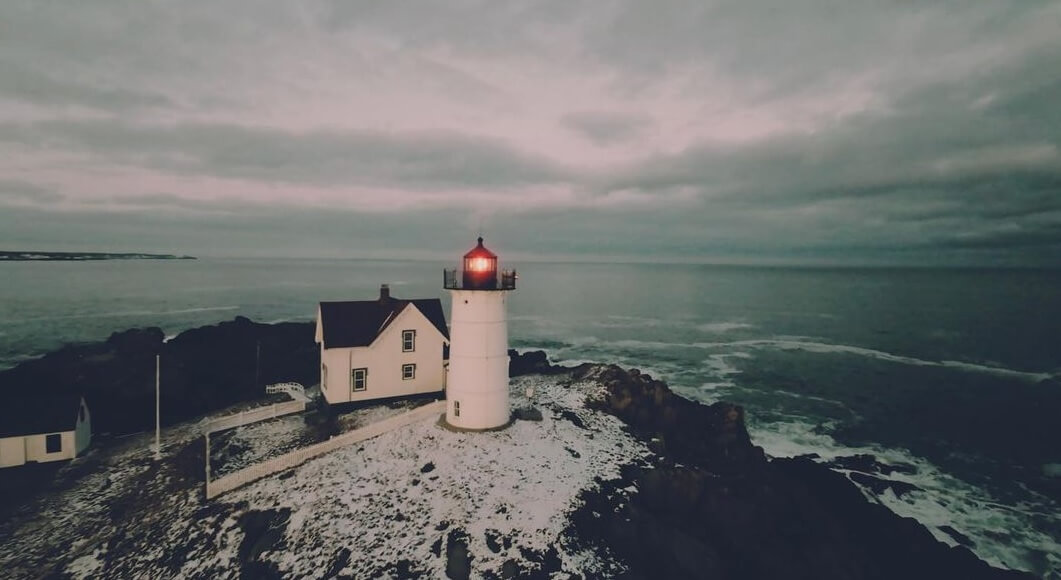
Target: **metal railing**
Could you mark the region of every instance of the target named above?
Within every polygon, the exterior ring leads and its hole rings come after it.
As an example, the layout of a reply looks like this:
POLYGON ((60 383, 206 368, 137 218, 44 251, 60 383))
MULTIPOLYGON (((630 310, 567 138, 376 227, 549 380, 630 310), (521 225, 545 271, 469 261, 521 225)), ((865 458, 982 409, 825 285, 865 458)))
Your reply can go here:
POLYGON ((481 278, 473 273, 465 272, 456 268, 451 269, 444 269, 444 289, 459 290, 463 289, 478 290, 515 290, 518 277, 516 270, 500 270, 491 277, 481 278))
POLYGON ((309 398, 305 394, 305 388, 300 383, 290 382, 279 383, 268 385, 264 388, 267 394, 272 394, 283 393, 288 395, 293 400, 305 402, 309 402, 309 398))

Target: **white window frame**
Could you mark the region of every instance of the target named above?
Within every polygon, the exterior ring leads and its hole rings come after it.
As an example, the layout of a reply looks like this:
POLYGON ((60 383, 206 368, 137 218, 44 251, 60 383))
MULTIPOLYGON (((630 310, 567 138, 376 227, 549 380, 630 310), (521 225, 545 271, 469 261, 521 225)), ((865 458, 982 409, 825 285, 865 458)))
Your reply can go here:
POLYGON ((460 402, 455 400, 454 403, 454 417, 460 417, 460 402))
POLYGON ((415 352, 416 329, 402 330, 402 352, 415 352))
POLYGON ((351 370, 351 390, 354 392, 361 392, 367 390, 367 382, 368 368, 356 368, 351 370), (360 378, 361 386, 357 386, 358 382, 358 373, 362 373, 360 378))
POLYGON ((328 369, 326 365, 322 365, 322 372, 321 385, 322 389, 327 390, 328 369))
POLYGON ((402 380, 411 380, 415 379, 416 371, 416 363, 410 364, 402 364, 402 380))

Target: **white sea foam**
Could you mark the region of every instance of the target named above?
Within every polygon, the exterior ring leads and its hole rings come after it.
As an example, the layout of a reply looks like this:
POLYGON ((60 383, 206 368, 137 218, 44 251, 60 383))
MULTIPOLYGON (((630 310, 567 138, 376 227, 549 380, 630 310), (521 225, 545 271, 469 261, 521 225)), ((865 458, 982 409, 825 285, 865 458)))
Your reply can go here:
POLYGON ((741 322, 711 322, 713 323, 708 323, 697 325, 697 329, 703 332, 715 334, 721 334, 740 329, 753 328, 753 325, 741 322))
POLYGON ((839 353, 857 355, 895 363, 919 366, 940 367, 971 372, 986 373, 1010 378, 1027 380, 1036 382, 1053 378, 1052 374, 1023 371, 967 362, 946 360, 935 361, 894 354, 882 351, 860 347, 825 343, 803 340, 795 340, 788 338, 779 339, 763 339, 723 342, 695 343, 691 346, 709 349, 732 347, 761 348, 772 348, 782 350, 801 350, 807 352, 828 354, 839 353))
POLYGON ((899 515, 915 518, 929 529, 937 539, 949 545, 956 545, 957 541, 939 527, 948 525, 972 539, 975 545, 972 549, 980 557, 996 566, 1028 570, 1040 575, 1061 573, 1061 544, 1032 520, 1049 520, 1054 527, 1061 525, 1061 519, 1046 498, 1038 498, 1048 505, 1025 504, 1014 506, 1001 504, 985 491, 946 473, 927 461, 905 450, 868 446, 845 446, 835 440, 821 429, 805 422, 796 420, 751 427, 752 440, 772 457, 789 457, 814 453, 826 461, 839 457, 865 453, 874 455, 884 463, 913 465, 916 469, 914 474, 893 473, 885 477, 915 485, 920 490, 907 493, 900 498, 889 491, 879 496, 864 489, 866 497, 883 504, 899 515))
POLYGON ((21 319, 13 322, 27 322, 57 320, 101 318, 136 316, 164 316, 184 314, 204 312, 236 310, 241 307, 237 305, 223 306, 201 307, 183 309, 158 311, 144 310, 114 311, 42 317, 36 317, 21 319))
POLYGON ((741 369, 726 361, 730 358, 744 358, 750 355, 746 353, 739 352, 735 353, 721 353, 709 355, 704 362, 707 370, 712 378, 717 380, 705 382, 700 385, 700 389, 712 390, 724 387, 732 387, 736 385, 731 378, 741 373, 741 369))
POLYGON ((287 317, 272 319, 264 322, 264 324, 277 324, 293 322, 303 322, 314 321, 314 317, 308 316, 290 316, 292 317, 287 317))

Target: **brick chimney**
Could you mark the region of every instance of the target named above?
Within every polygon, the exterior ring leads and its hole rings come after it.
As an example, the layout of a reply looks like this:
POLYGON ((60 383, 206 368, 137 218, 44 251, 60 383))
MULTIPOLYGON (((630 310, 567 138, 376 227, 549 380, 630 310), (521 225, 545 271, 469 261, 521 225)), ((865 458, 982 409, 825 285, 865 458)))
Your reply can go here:
POLYGON ((380 293, 379 302, 388 302, 390 299, 390 289, 388 284, 381 284, 380 289, 380 293))

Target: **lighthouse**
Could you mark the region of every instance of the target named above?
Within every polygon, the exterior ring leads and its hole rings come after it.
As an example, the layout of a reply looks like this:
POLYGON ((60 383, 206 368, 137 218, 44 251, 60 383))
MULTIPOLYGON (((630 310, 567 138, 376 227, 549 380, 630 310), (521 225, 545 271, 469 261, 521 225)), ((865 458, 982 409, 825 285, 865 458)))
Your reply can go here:
POLYGON ((498 270, 498 256, 483 246, 483 238, 479 236, 477 246, 464 255, 460 269, 444 270, 444 288, 450 291, 452 301, 450 333, 450 355, 446 394, 447 403, 446 422, 453 427, 470 430, 487 430, 506 426, 510 420, 508 381, 508 340, 506 311, 508 292, 515 289, 516 272, 512 270, 498 270))

